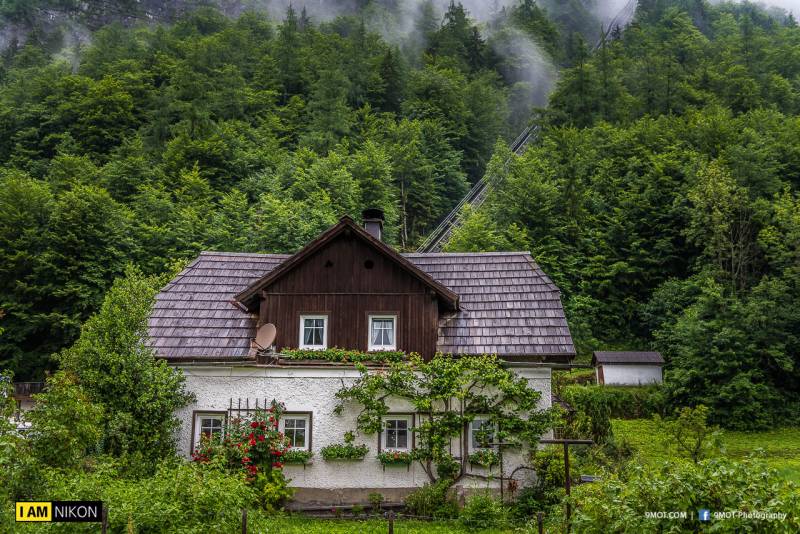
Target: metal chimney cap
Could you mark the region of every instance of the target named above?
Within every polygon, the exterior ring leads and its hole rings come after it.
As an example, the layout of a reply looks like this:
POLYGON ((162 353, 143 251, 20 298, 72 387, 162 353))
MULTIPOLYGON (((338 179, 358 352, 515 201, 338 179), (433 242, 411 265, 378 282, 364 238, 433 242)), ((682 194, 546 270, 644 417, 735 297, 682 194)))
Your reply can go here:
POLYGON ((385 221, 385 218, 383 210, 376 208, 369 208, 362 211, 362 217, 364 221, 369 220, 376 220, 385 221))

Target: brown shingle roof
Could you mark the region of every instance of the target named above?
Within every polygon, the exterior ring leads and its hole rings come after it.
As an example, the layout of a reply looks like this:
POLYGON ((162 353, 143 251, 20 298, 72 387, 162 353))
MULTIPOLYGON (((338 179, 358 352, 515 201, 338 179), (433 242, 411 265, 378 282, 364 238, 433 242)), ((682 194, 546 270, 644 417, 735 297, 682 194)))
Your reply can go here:
POLYGON ((593 354, 592 363, 609 364, 663 364, 664 360, 659 352, 639 351, 595 351, 593 354))
MULTIPOLYGON (((405 254, 405 258, 436 281, 459 296, 460 310, 441 316, 437 350, 447 353, 462 354, 492 353, 511 358, 546 356, 557 359, 571 359, 575 351, 561 303, 558 289, 542 271, 527 252, 471 253, 405 254)), ((246 359, 250 351, 250 341, 255 335, 256 316, 244 311, 234 303, 234 296, 262 278, 290 256, 274 255, 204 252, 159 293, 149 322, 151 342, 159 354, 168 359, 246 359)))

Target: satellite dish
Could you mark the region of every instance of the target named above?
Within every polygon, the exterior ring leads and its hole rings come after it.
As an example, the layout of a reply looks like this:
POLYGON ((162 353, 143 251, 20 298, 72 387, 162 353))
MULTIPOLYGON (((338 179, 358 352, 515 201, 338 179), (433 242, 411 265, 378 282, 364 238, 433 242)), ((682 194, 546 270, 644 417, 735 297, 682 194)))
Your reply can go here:
POLYGON ((261 349, 267 349, 274 343, 277 331, 275 325, 271 323, 266 323, 259 327, 257 333, 255 340, 256 345, 261 349))

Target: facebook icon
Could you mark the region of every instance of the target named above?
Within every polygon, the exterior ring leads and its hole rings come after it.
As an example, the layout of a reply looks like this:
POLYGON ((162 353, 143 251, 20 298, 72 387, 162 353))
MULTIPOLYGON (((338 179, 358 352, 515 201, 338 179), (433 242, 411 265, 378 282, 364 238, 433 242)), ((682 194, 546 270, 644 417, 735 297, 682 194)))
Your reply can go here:
POLYGON ((699 521, 710 521, 710 517, 711 515, 709 510, 707 509, 701 509, 698 511, 698 515, 699 521))

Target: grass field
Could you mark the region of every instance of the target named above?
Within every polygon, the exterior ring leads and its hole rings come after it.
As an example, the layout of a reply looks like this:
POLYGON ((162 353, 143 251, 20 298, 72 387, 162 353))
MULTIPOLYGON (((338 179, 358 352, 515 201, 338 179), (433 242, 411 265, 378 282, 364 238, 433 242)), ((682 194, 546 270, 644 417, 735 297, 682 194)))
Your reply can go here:
MULTIPOLYGON (((362 520, 315 519, 302 517, 280 517, 276 518, 267 518, 249 525, 249 532, 263 534, 385 534, 388 530, 388 523, 384 520, 362 520)), ((513 529, 504 529, 478 530, 467 528, 456 521, 436 522, 428 522, 408 520, 400 520, 395 522, 394 527, 395 534, 464 534, 476 532, 483 534, 498 534, 516 531, 513 529)))
MULTIPOLYGON (((752 433, 746 432, 722 431, 723 455, 733 458, 742 458, 761 449, 768 464, 788 479, 800 483, 800 428, 789 428, 778 430, 752 433)), ((639 453, 643 462, 668 460, 670 455, 664 444, 662 432, 652 420, 636 419, 638 420, 613 420, 613 428, 616 436, 625 438, 639 453)))

